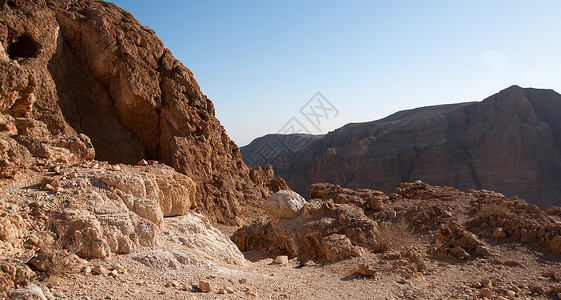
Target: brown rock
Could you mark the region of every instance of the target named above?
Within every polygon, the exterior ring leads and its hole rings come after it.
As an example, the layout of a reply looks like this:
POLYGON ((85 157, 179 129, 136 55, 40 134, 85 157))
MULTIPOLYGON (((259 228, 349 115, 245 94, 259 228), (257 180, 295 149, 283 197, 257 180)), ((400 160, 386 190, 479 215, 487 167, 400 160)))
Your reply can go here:
MULTIPOLYGON (((279 189, 288 189, 283 180, 274 177, 272 170, 259 168, 251 170, 243 164, 238 147, 231 141, 215 116, 213 104, 201 91, 191 72, 173 57, 151 30, 143 26, 128 13, 109 3, 86 0, 69 5, 62 1, 22 2, 4 9, 0 17, 0 23, 11 30, 0 36, 0 130, 5 136, 0 137, 0 176, 13 177, 20 166, 29 166, 31 156, 69 163, 94 158, 112 163, 134 164, 139 161, 160 161, 169 165, 199 184, 194 187, 197 192, 186 204, 195 206, 214 221, 232 224, 239 224, 242 209, 250 209, 279 189), (18 143, 11 138, 17 134, 18 143)), ((170 215, 178 215, 183 208, 178 206, 175 212, 171 208, 170 215)))
POLYGON ((361 263, 359 264, 358 265, 358 272, 360 275, 367 276, 374 276, 377 272, 373 265, 365 263, 361 263))
POLYGON ((378 244, 378 223, 365 216, 363 210, 353 205, 345 204, 336 204, 331 201, 325 201, 314 199, 306 203, 302 212, 296 219, 286 219, 274 224, 269 220, 259 219, 239 229, 233 234, 232 239, 242 251, 262 250, 280 253, 287 253, 291 256, 297 256, 301 261, 305 261, 317 259, 321 261, 331 262, 346 258, 360 256, 367 249, 375 249, 378 244))
POLYGON ((494 294, 489 288, 485 288, 485 287, 480 290, 480 296, 483 297, 490 299, 492 299, 494 295, 494 294))
POLYGON ((91 271, 96 274, 99 275, 106 275, 110 273, 110 271, 108 269, 101 265, 97 265, 93 267, 91 271))
POLYGON ((210 282, 201 280, 200 282, 199 280, 199 284, 198 286, 201 291, 205 293, 209 293, 213 290, 212 289, 210 282))
POLYGON ((550 245, 551 252, 555 254, 561 254, 561 236, 556 236, 551 240, 550 245))

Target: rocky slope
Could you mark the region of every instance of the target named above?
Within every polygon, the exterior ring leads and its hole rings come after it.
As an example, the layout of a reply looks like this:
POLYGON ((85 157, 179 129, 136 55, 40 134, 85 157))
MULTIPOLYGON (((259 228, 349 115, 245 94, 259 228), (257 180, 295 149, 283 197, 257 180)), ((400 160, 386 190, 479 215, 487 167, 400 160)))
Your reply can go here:
POLYGON ((317 182, 329 182, 352 188, 374 188, 389 192, 401 182, 419 179, 432 184, 451 186, 461 189, 482 188, 499 191, 509 196, 516 195, 545 209, 548 205, 561 203, 561 95, 553 91, 512 86, 480 102, 429 107, 400 112, 386 118, 368 123, 350 124, 332 132, 295 154, 275 159, 285 162, 275 171, 286 179, 290 187, 303 194, 308 185, 317 182))
POLYGON ((30 165, 29 155, 47 158, 51 155, 44 145, 51 140, 72 136, 88 138, 89 148, 95 148, 95 159, 112 163, 135 163, 143 159, 161 161, 193 179, 197 184, 197 193, 191 206, 214 220, 225 223, 239 223, 242 206, 250 207, 281 187, 285 187, 284 182, 274 178, 271 170, 250 169, 243 163, 238 147, 231 141, 215 116, 213 104, 201 91, 191 72, 172 56, 152 30, 141 25, 132 15, 110 3, 99 1, 16 0, 0 2, 0 104, 5 129, 13 123, 32 122, 36 132, 26 133, 4 130, 3 141, 16 149, 17 155, 8 153, 2 171, 6 175, 12 173, 10 165, 30 165))

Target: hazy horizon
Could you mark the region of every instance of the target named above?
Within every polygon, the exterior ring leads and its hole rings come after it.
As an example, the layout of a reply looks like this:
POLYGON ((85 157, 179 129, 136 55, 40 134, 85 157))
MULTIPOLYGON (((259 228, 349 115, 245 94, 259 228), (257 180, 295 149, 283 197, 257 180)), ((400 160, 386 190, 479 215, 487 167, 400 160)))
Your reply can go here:
POLYGON ((557 13, 561 8, 561 1, 544 1, 533 3, 520 1, 420 2, 406 1, 399 4, 364 1, 341 2, 333 1, 287 1, 275 3, 250 1, 222 2, 167 1, 156 5, 151 1, 116 0, 111 2, 132 13, 142 24, 152 28, 177 58, 192 71, 203 92, 214 102, 217 116, 226 129, 229 136, 240 146, 247 145, 253 139, 266 134, 300 129, 306 133, 321 134, 350 123, 376 120, 401 110, 440 104, 479 101, 511 85, 561 90, 561 32, 555 30, 561 26, 557 13))

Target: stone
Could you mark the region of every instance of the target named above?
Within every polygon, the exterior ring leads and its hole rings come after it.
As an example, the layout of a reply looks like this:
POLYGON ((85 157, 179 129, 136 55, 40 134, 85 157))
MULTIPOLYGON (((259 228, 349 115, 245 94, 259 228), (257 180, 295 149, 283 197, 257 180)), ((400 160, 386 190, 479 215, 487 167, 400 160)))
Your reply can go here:
POLYGON ((489 289, 492 289, 493 285, 493 281, 487 278, 480 280, 481 285, 489 289))
POLYGON ((499 239, 503 239, 507 237, 507 235, 502 228, 496 228, 493 232, 493 237, 499 239))
POLYGON ((511 290, 507 290, 506 293, 506 295, 508 298, 510 300, 516 299, 516 292, 515 292, 511 290))
POLYGON ((374 276, 377 272, 373 265, 372 264, 364 263, 359 263, 358 266, 358 272, 360 275, 367 276, 374 276))
POLYGON ((288 256, 284 255, 280 256, 277 256, 275 259, 276 262, 281 265, 287 265, 289 261, 288 260, 288 256))
POLYGON ((561 236, 556 236, 551 240, 550 244, 550 248, 552 253, 557 254, 561 254, 561 236))
POLYGON ((30 264, 40 271, 47 271, 51 263, 49 255, 45 253, 42 252, 37 254, 29 261, 29 265, 30 264))
POLYGON ((97 265, 93 267, 91 271, 96 274, 99 275, 106 275, 110 273, 110 271, 108 269, 101 265, 97 265))
POLYGON ((11 299, 14 300, 47 300, 47 299, 41 288, 35 285, 32 285, 25 288, 23 288, 15 289, 12 294, 11 299))
POLYGON ((263 208, 272 219, 291 219, 296 217, 300 213, 306 202, 304 198, 295 192, 286 190, 281 190, 274 194, 263 203, 263 208))
POLYGON ((118 264, 112 266, 112 269, 118 272, 118 274, 126 274, 127 272, 127 271, 122 265, 118 264))
POLYGON ((494 294, 489 288, 483 287, 485 288, 481 288, 480 291, 479 295, 482 297, 488 298, 489 299, 493 299, 494 294))
POLYGON ((452 247, 449 251, 450 254, 458 258, 463 258, 461 259, 467 258, 469 257, 469 253, 468 253, 462 248, 458 246, 452 247))
POLYGON ((200 282, 199 280, 199 284, 198 286, 201 291, 205 293, 209 293, 213 290, 212 289, 210 282, 201 280, 200 282))

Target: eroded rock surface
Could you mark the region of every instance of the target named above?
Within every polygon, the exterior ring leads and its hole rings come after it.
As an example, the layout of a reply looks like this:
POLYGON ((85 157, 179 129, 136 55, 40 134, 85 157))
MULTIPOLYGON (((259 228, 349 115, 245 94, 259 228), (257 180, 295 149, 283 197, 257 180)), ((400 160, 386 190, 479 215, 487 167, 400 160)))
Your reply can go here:
MULTIPOLYGON (((11 5, 1 2, 0 33, 0 107, 4 121, 0 121, 0 128, 8 137, 0 137, 0 173, 4 176, 13 176, 19 167, 31 165, 29 156, 42 158, 72 160, 71 155, 116 163, 133 164, 143 159, 160 161, 169 165, 198 183, 196 198, 191 200, 199 211, 204 213, 214 221, 237 224, 243 208, 253 206, 280 189, 288 188, 282 179, 275 179, 273 173, 260 168, 252 171, 242 162, 238 147, 231 141, 215 116, 213 104, 201 91, 191 72, 172 56, 152 30, 140 24, 132 15, 110 3, 99 1, 73 1, 41 0, 37 1, 9 1, 11 5)), ((163 213, 177 214, 169 210, 163 213)))

